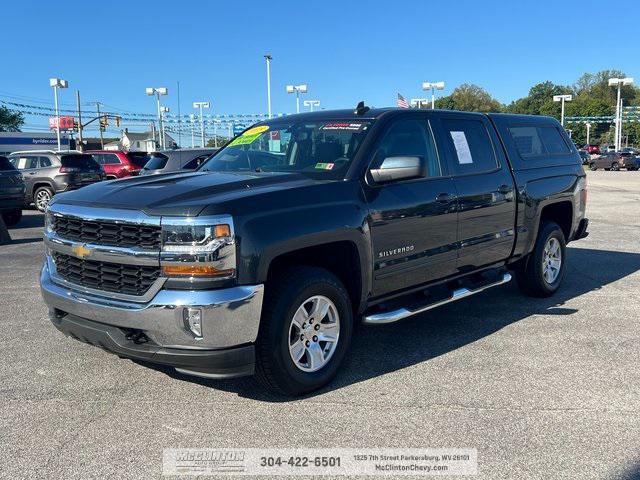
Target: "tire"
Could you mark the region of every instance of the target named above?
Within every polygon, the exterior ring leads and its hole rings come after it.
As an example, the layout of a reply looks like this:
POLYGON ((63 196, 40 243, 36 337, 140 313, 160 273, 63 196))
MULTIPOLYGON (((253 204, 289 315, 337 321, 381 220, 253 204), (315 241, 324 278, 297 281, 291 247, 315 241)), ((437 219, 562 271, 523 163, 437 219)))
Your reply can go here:
POLYGON ((592 171, 596 171, 597 169, 597 165, 595 163, 591 163, 590 165, 589 163, 589 169, 592 171))
POLYGON ((330 382, 335 375, 347 352, 353 332, 353 314, 350 298, 344 286, 339 279, 329 272, 321 268, 311 267, 295 267, 282 272, 274 285, 268 286, 256 348, 256 380, 274 393, 291 396, 301 395, 318 389, 330 382), (324 298, 329 300, 330 305, 326 315, 320 319, 321 326, 312 316, 315 297, 326 306, 324 298), (324 342, 314 335, 317 330, 321 333, 326 330, 325 335, 333 335, 337 342, 324 342), (300 313, 294 325, 294 317, 301 308, 305 308, 305 314, 300 313), (298 363, 292 357, 302 350, 298 363), (297 326, 302 322, 308 330, 300 330, 297 326), (318 368, 314 371, 313 358, 318 368), (313 351, 317 356, 309 355, 313 351), (310 324, 315 320, 315 326, 310 324))
POLYGON ((554 222, 545 222, 541 225, 536 241, 533 252, 531 252, 525 262, 516 271, 516 280, 522 292, 530 296, 537 297, 548 297, 554 294, 558 289, 563 280, 566 268, 566 242, 564 234, 561 228, 554 222), (549 245, 558 245, 560 264, 555 279, 545 275, 545 263, 551 258, 546 256, 545 249, 549 245))
POLYGON ((6 225, 10 227, 18 224, 22 218, 22 209, 14 209, 16 210, 9 211, 2 214, 3 219, 6 225))
POLYGON ((46 208, 54 194, 53 190, 49 186, 44 186, 37 189, 34 194, 34 203, 36 207, 39 211, 44 212, 46 208))
POLYGON ((617 163, 613 163, 611 166, 610 170, 613 171, 619 171, 620 169, 619 164, 617 163))

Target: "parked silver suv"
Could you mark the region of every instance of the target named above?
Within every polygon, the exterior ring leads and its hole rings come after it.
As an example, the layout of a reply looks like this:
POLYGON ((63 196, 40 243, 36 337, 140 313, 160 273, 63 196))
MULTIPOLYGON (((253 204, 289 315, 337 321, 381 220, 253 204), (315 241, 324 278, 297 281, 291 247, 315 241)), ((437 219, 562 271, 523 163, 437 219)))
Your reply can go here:
POLYGON ((44 211, 53 196, 58 193, 79 188, 83 186, 103 180, 105 176, 102 167, 89 155, 76 151, 33 150, 29 151, 14 152, 9 155, 9 160, 23 175, 26 186, 25 205, 35 204, 37 210, 44 211))

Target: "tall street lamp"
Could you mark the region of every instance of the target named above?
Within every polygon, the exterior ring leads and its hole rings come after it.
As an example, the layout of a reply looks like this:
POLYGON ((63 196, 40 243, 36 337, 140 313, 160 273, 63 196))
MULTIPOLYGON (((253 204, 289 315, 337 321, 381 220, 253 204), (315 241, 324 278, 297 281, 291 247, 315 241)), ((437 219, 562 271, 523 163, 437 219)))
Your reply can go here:
POLYGON ((422 89, 425 91, 431 90, 431 108, 435 110, 435 90, 443 90, 445 86, 445 82, 441 81, 439 82, 423 82, 422 89))
POLYGON ((189 117, 191 125, 191 147, 193 148, 195 147, 194 132, 195 115, 194 114, 190 114, 189 117))
POLYGON ((624 86, 631 85, 634 83, 634 79, 630 77, 624 78, 612 78, 608 79, 608 86, 617 86, 617 99, 616 108, 615 131, 615 148, 616 152, 620 150, 621 146, 622 132, 622 109, 621 88, 624 84, 624 86))
POLYGON ((161 106, 162 125, 161 130, 162 140, 163 146, 164 144, 166 149, 166 142, 165 123, 164 118, 165 118, 164 114, 168 113, 170 110, 170 108, 165 106, 161 106))
POLYGON ((572 95, 554 95, 553 97, 553 101, 556 102, 561 102, 561 124, 564 128, 565 105, 565 102, 572 101, 572 95))
POLYGON ((295 93, 296 95, 296 113, 300 113, 300 106, 299 97, 300 93, 307 93, 308 89, 308 88, 307 84, 303 84, 299 85, 287 85, 286 88, 286 92, 289 93, 295 93))
POLYGON ((61 149, 60 121, 58 98, 58 88, 68 88, 68 81, 57 78, 50 78, 50 85, 54 90, 54 102, 55 106, 56 126, 57 141, 57 145, 59 152, 61 149))
POLYGON ((163 131, 162 124, 162 116, 160 100, 160 95, 168 95, 168 89, 164 87, 159 87, 157 88, 151 87, 145 89, 147 95, 152 96, 156 95, 157 101, 157 110, 159 126, 159 134, 161 150, 165 148, 165 147, 161 132, 163 131))
POLYGON ((271 103, 271 87, 270 64, 273 57, 269 54, 265 54, 264 57, 266 61, 267 84, 267 96, 268 116, 269 120, 272 116, 271 103))
POLYGON ((304 106, 306 106, 310 107, 310 111, 313 112, 314 108, 315 107, 319 107, 320 105, 320 101, 318 100, 305 100, 303 103, 304 106))
POLYGON ((201 130, 201 140, 202 148, 206 147, 205 146, 205 132, 204 127, 203 108, 210 108, 210 103, 208 102, 193 102, 193 108, 195 109, 199 109, 200 116, 201 130))

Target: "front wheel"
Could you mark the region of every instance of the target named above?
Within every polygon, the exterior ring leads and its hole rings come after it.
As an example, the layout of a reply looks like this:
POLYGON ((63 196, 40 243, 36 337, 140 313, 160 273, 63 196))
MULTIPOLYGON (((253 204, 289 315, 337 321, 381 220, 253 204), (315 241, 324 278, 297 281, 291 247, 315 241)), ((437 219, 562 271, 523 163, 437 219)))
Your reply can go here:
POLYGON ((596 171, 597 169, 597 165, 594 163, 592 163, 589 165, 589 169, 592 171, 596 171))
POLYGON ((44 212, 51 200, 54 194, 53 190, 49 187, 41 187, 37 189, 34 195, 34 202, 36 207, 39 211, 44 212))
POLYGON ((547 297, 553 295, 558 289, 564 277, 566 264, 566 240, 562 230, 555 222, 545 222, 540 227, 534 250, 516 272, 516 277, 519 287, 525 294, 536 297, 547 297))
POLYGON ((619 171, 620 169, 619 164, 617 163, 613 163, 611 166, 610 170, 613 171, 619 171))
POLYGON ((260 383, 276 393, 288 395, 301 395, 322 387, 334 377, 348 350, 353 330, 353 316, 350 298, 342 282, 332 274, 324 269, 312 267, 296 267, 282 272, 267 289, 260 330, 256 346, 256 377, 260 383))

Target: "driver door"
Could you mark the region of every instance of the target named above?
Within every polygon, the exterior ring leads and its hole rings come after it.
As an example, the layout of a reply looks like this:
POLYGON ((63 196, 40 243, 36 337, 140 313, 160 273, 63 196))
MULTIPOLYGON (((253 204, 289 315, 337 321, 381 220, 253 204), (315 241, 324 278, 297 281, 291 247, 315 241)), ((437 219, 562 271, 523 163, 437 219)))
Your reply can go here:
POLYGON ((383 295, 454 274, 456 269, 458 216, 457 209, 457 193, 453 180, 447 176, 445 161, 440 160, 430 123, 425 115, 412 114, 396 120, 389 125, 375 151, 371 168, 378 168, 384 159, 390 157, 420 157, 423 163, 423 177, 377 184, 369 178, 365 189, 369 210, 368 221, 371 234, 373 251, 373 296, 383 295))

